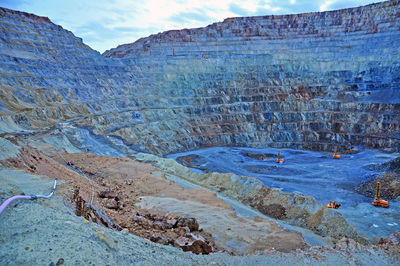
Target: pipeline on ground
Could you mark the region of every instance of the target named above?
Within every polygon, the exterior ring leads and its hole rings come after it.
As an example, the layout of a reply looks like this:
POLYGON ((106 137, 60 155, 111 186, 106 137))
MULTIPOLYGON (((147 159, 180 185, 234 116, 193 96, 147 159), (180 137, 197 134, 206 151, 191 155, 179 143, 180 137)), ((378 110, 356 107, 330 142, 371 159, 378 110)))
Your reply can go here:
POLYGON ((3 202, 0 206, 0 214, 4 211, 9 204, 15 200, 24 199, 28 199, 32 200, 41 198, 46 199, 47 199, 51 198, 55 191, 57 184, 57 179, 55 179, 54 182, 51 192, 47 195, 40 195, 42 194, 34 195, 16 195, 9 198, 3 202))

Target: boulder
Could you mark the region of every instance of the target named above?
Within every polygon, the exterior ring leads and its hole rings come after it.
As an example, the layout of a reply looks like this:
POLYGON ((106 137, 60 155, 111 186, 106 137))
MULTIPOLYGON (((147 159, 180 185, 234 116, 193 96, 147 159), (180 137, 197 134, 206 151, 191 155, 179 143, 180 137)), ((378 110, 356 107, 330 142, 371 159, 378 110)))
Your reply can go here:
POLYGON ((109 189, 111 188, 107 189, 103 191, 102 191, 98 194, 100 198, 114 198, 118 199, 118 194, 111 189, 109 189))
POLYGON ((190 218, 182 217, 184 218, 179 218, 176 224, 176 227, 188 227, 191 232, 200 230, 199 229, 199 225, 196 219, 194 218, 190 218))
POLYGON ((152 234, 150 237, 150 239, 151 241, 159 244, 168 245, 171 243, 173 243, 173 241, 167 237, 160 234, 152 234))
POLYGON ((106 208, 111 209, 117 210, 122 209, 122 204, 113 198, 111 199, 107 199, 106 203, 105 204, 106 208))
POLYGON ((208 254, 212 252, 212 248, 210 245, 203 241, 199 240, 195 240, 189 245, 187 245, 181 246, 182 250, 186 252, 189 251, 190 251, 196 254, 208 254))
POLYGON ((172 225, 164 221, 155 221, 153 224, 153 228, 157 229, 162 230, 172 229, 172 225))

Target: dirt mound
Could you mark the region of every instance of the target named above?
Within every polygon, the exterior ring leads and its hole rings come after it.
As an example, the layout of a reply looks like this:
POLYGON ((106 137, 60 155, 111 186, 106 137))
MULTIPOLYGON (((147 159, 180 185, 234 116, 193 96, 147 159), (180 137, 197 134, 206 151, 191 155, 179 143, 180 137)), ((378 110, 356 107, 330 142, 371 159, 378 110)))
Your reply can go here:
POLYGON ((386 172, 382 174, 382 175, 367 182, 360 184, 356 189, 357 192, 368 197, 373 198, 375 197, 377 181, 381 181, 381 189, 380 196, 384 199, 392 200, 398 198, 400 195, 400 157, 382 164, 378 166, 373 166, 377 169, 384 169, 386 172))
POLYGON ((177 157, 176 160, 183 165, 187 167, 199 169, 204 171, 208 171, 208 168, 204 167, 201 166, 204 165, 209 161, 206 158, 196 154, 188 154, 190 155, 181 156, 177 157))
POLYGON ((378 246, 382 247, 393 255, 397 256, 398 259, 400 259, 400 231, 397 231, 385 238, 381 238, 378 243, 378 246))
POLYGON ((247 152, 243 153, 244 156, 259 160, 269 160, 271 158, 277 158, 277 154, 265 153, 256 153, 247 152))

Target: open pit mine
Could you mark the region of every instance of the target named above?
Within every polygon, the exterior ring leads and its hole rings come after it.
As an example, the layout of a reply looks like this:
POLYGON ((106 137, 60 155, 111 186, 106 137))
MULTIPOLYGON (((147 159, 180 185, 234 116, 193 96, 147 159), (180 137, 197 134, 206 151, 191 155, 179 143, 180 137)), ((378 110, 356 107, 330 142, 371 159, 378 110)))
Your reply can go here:
POLYGON ((0 204, 0 265, 110 265, 155 264, 280 265, 296 264, 361 265, 400 265, 400 1, 392 0, 360 7, 333 11, 288 15, 229 18, 202 28, 165 31, 100 53, 92 49, 71 32, 43 17, 0 7, 0 204))

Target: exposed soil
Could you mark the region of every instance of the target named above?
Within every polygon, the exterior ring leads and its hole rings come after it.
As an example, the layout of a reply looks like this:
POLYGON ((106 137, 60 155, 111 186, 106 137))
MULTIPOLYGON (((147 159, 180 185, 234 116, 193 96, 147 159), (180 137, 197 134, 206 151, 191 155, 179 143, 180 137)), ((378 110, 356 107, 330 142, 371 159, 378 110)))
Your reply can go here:
MULTIPOLYGON (((228 251, 232 254, 253 254, 271 250, 276 250, 288 252, 298 249, 303 249, 306 245, 301 233, 286 231, 274 223, 263 218, 239 218, 226 202, 216 197, 214 193, 199 189, 187 189, 165 178, 164 173, 149 164, 139 162, 126 158, 118 158, 82 153, 69 154, 65 153, 54 153, 47 156, 30 147, 22 147, 20 156, 2 162, 3 166, 19 168, 31 173, 60 179, 64 181, 57 189, 57 193, 63 193, 76 208, 77 215, 82 216, 89 220, 117 230, 127 229, 130 233, 147 238, 157 243, 176 246, 186 251, 205 254, 218 251, 228 251), (211 233, 219 235, 219 239, 214 239, 211 233), (150 205, 148 199, 154 199, 150 205)), ((283 215, 281 208, 275 211, 271 209, 271 214, 283 215)))

